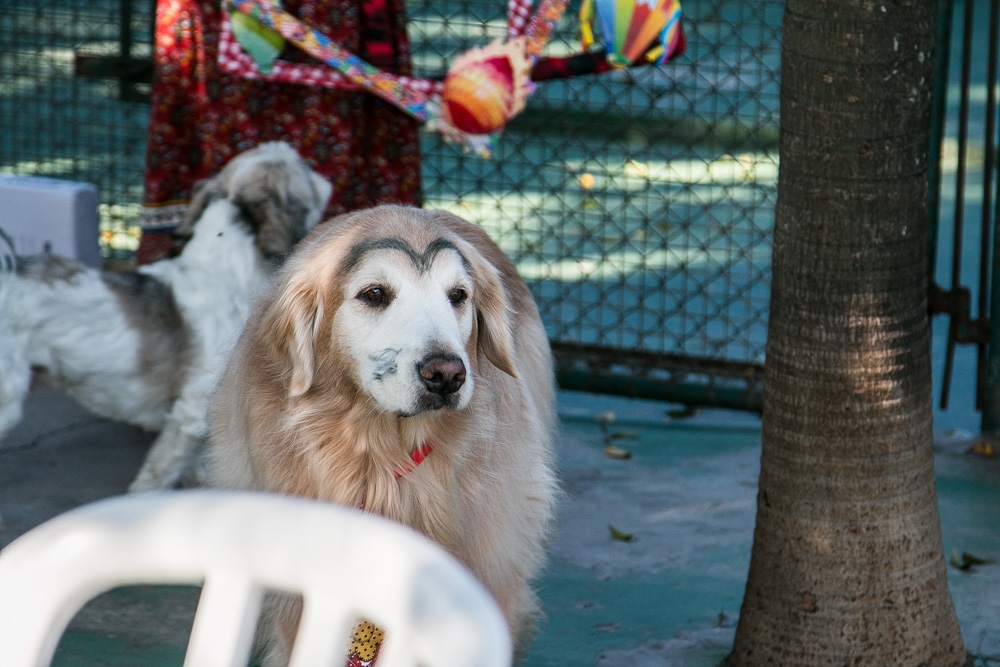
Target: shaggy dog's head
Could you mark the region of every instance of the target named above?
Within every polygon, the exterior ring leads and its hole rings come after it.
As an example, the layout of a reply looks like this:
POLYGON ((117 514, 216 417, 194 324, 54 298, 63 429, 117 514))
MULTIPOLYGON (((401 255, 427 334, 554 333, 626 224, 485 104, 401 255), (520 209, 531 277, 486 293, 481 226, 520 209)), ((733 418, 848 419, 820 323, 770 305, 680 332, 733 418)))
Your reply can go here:
POLYGON ((336 395, 365 400, 374 411, 406 417, 437 410, 466 408, 472 397, 476 376, 485 370, 485 364, 513 376, 513 314, 498 262, 507 260, 481 229, 448 213, 397 206, 385 206, 339 217, 313 231, 290 258, 275 295, 265 307, 262 324, 273 346, 268 352, 274 358, 289 397, 296 398, 311 392, 332 392, 336 395))
POLYGON ((261 253, 268 259, 282 260, 289 251, 320 219, 332 192, 332 185, 312 169, 290 145, 284 142, 267 142, 234 157, 219 174, 198 184, 186 210, 184 219, 175 232, 179 237, 191 237, 195 225, 209 205, 220 199, 227 199, 242 212, 241 219, 249 225, 261 253))

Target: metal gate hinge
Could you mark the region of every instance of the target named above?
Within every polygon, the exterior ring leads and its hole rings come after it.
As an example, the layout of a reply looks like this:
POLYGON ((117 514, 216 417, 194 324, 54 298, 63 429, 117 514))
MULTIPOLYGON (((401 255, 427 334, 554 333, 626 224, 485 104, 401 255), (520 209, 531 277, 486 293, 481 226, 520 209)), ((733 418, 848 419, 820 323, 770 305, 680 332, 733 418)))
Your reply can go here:
POLYGON ((973 319, 971 313, 971 292, 969 288, 962 286, 946 291, 934 282, 929 285, 928 302, 929 315, 946 314, 951 318, 948 337, 955 336, 954 342, 960 344, 987 344, 990 338, 988 318, 973 319))

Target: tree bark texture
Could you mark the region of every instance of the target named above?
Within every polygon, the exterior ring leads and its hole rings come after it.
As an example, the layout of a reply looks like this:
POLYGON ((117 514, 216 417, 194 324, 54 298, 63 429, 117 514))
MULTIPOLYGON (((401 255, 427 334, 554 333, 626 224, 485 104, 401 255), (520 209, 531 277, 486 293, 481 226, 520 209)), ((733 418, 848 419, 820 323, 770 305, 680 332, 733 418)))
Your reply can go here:
POLYGON ((756 526, 749 575, 730 665, 834 666, 962 665, 966 657, 948 588, 934 485, 930 335, 926 303, 927 173, 936 3, 925 0, 875 1, 787 0, 783 28, 780 167, 774 235, 772 296, 766 354, 761 468, 756 526))

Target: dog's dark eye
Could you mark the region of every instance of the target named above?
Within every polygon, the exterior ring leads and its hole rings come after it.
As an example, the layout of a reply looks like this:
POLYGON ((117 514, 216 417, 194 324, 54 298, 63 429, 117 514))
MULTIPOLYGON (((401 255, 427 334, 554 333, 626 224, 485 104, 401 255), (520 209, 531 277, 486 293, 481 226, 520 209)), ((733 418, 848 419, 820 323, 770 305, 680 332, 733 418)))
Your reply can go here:
POLYGON ((371 286, 361 291, 357 298, 368 305, 375 306, 387 306, 391 300, 391 294, 387 289, 381 286, 371 286))
POLYGON ((467 294, 465 290, 461 288, 455 288, 450 291, 448 296, 449 300, 454 306, 458 306, 464 303, 467 298, 467 294))

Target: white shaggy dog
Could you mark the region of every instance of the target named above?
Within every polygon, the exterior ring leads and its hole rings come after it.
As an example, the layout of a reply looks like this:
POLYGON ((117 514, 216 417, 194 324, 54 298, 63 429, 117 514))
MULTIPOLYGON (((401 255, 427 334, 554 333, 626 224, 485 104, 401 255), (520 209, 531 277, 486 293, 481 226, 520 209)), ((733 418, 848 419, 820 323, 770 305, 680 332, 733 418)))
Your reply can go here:
MULTIPOLYGON (((427 534, 465 563, 498 600, 516 640, 523 644, 538 604, 529 584, 540 565, 555 505, 556 485, 553 469, 554 381, 549 345, 535 303, 512 263, 481 229, 446 212, 384 206, 341 216, 315 229, 294 251, 270 294, 256 306, 216 392, 210 451, 215 482, 222 486, 302 495, 380 514, 427 534)), ((287 664, 299 611, 292 601, 276 608, 266 666, 287 664)), ((345 536, 345 548, 365 549, 363 536, 345 536)))
POLYGON ((238 155, 217 175, 199 186, 178 233, 191 236, 179 256, 126 272, 101 272, 57 256, 14 257, 8 238, 0 255, 0 437, 20 420, 33 371, 65 390, 95 414, 160 432, 131 490, 162 488, 176 484, 207 432, 207 415, 212 391, 256 297, 291 248, 319 219, 332 191, 330 183, 314 172, 288 144, 273 141, 238 155))

